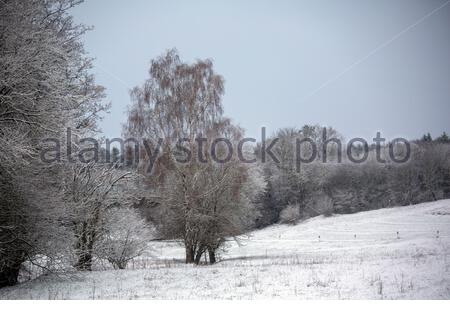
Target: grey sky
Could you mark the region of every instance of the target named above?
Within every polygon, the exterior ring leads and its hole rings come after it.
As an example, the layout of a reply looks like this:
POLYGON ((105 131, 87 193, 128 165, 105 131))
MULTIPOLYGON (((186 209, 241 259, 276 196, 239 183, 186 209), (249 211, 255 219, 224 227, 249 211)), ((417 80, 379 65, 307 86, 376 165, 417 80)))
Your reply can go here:
POLYGON ((450 3, 428 16, 433 10, 445 4, 447 0, 331 1, 157 1, 133 0, 129 1, 88 0, 73 10, 76 21, 96 27, 85 37, 86 49, 95 59, 95 70, 98 82, 107 88, 108 99, 113 103, 111 113, 105 117, 102 126, 105 136, 119 137, 129 101, 129 88, 142 84, 147 77, 150 60, 175 46, 184 60, 193 61, 197 58, 213 58, 217 72, 223 75, 226 81, 224 101, 225 113, 247 130, 247 136, 258 138, 263 124, 270 133, 281 127, 320 123, 333 126, 348 138, 359 136, 371 139, 379 129, 388 139, 400 136, 411 138, 418 137, 428 130, 435 136, 450 128, 450 3))

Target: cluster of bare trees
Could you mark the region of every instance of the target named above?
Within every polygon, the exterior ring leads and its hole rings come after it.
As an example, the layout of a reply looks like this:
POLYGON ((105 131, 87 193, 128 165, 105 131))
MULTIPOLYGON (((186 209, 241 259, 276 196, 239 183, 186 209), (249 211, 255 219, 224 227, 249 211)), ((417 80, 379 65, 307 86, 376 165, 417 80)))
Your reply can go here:
MULTIPOLYGON (((221 100, 224 89, 224 82, 221 76, 215 73, 210 60, 199 60, 192 64, 183 63, 175 50, 170 50, 164 55, 152 61, 148 80, 140 87, 135 88, 132 93, 132 104, 129 109, 128 121, 125 127, 125 137, 137 137, 149 142, 152 146, 159 145, 162 150, 146 181, 151 207, 143 208, 152 211, 153 220, 162 238, 182 239, 186 252, 186 263, 200 263, 201 256, 207 252, 210 264, 216 262, 216 253, 224 244, 227 238, 240 235, 251 226, 257 214, 255 206, 256 195, 264 189, 264 182, 257 168, 242 164, 234 155, 225 162, 212 161, 210 150, 216 138, 223 138, 235 147, 244 132, 224 116, 221 100), (189 160, 180 162, 180 158, 189 156, 189 160)), ((228 156, 226 142, 215 146, 215 157, 222 159, 228 156)), ((140 166, 143 171, 148 164, 148 159, 142 159, 140 166)))
MULTIPOLYGON (((324 128, 318 125, 312 126, 308 125, 299 130, 293 129, 282 129, 271 138, 279 140, 274 151, 280 162, 269 161, 264 166, 264 175, 267 180, 267 187, 259 202, 261 215, 257 222, 257 228, 278 222, 294 223, 309 217, 319 215, 342 214, 393 206, 414 204, 426 201, 432 201, 450 197, 450 142, 446 134, 434 140, 428 134, 420 140, 410 142, 410 159, 404 163, 396 163, 390 158, 389 142, 379 148, 378 152, 375 144, 369 147, 366 161, 362 163, 355 163, 347 159, 346 152, 341 152, 341 160, 339 164, 339 145, 336 140, 326 144, 326 149, 322 148, 325 140, 339 138, 343 147, 344 141, 339 133, 331 128, 326 128, 327 139, 323 139, 324 128), (295 138, 309 138, 317 144, 318 156, 315 161, 303 165, 299 171, 295 166, 295 138)), ((394 156, 401 159, 406 152, 404 145, 394 145, 394 156)), ((363 149, 362 145, 355 145, 352 150, 354 157, 362 157, 363 149)), ((302 150, 303 154, 308 154, 308 150, 302 150)))

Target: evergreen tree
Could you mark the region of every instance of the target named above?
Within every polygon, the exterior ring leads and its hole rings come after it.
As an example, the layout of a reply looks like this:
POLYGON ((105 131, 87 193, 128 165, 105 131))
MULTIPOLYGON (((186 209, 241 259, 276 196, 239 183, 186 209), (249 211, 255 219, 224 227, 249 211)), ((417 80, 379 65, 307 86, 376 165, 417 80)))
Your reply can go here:
POLYGON ((429 132, 426 134, 424 134, 421 140, 423 142, 432 142, 433 140, 430 133, 429 132))
POLYGON ((439 142, 442 143, 450 143, 450 140, 446 132, 444 131, 442 135, 435 140, 439 142))

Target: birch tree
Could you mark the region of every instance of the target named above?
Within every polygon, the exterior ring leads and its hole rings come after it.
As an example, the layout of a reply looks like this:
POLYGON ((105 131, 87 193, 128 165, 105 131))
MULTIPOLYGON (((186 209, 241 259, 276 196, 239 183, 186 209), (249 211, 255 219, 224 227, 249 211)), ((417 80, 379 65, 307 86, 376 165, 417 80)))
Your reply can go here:
MULTIPOLYGON (((224 90, 224 79, 214 72, 212 62, 208 60, 198 60, 192 64, 183 63, 176 50, 170 50, 164 55, 152 61, 148 79, 143 86, 134 88, 131 95, 132 101, 124 133, 125 137, 144 138, 152 147, 160 145, 159 156, 147 181, 160 208, 160 223, 165 237, 181 239, 185 247, 186 255, 186 263, 198 262, 202 254, 208 249, 213 257, 216 249, 222 244, 225 237, 236 235, 239 231, 233 218, 238 211, 229 204, 236 204, 231 197, 239 194, 244 168, 237 166, 236 160, 231 158, 226 163, 218 165, 211 162, 210 149, 213 143, 212 139, 227 133, 232 144, 243 133, 223 116, 223 109, 221 100, 224 90)), ((216 157, 224 151, 218 147, 216 157)), ((143 158, 143 163, 148 165, 148 159, 143 158)))

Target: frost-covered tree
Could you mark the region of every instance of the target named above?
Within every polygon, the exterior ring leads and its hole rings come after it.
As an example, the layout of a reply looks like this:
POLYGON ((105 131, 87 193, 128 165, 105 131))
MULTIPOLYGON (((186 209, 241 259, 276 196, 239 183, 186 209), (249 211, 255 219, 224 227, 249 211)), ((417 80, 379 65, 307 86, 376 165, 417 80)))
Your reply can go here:
MULTIPOLYGON (((62 209, 60 185, 64 165, 60 163, 47 164, 39 161, 39 152, 49 144, 41 142, 48 137, 59 139, 65 132, 66 127, 71 126, 77 134, 94 130, 99 114, 109 106, 102 103, 103 89, 96 85, 90 72, 91 62, 86 56, 80 38, 88 28, 74 24, 68 11, 80 1, 67 0, 29 1, 9 0, 0 2, 0 163, 1 189, 6 191, 0 194, 0 207, 5 207, 0 212, 0 252, 0 286, 15 284, 21 264, 26 260, 32 259, 38 255, 45 258, 40 261, 51 261, 56 246, 48 246, 59 233, 62 209)), ((58 245, 62 241, 53 241, 58 245)))
POLYGON ((283 209, 289 206, 297 208, 299 211, 297 215, 299 219, 319 214, 329 214, 333 211, 330 207, 330 200, 325 191, 324 174, 328 171, 329 163, 336 163, 340 158, 340 148, 343 144, 341 136, 334 128, 317 125, 303 125, 301 129, 291 128, 280 129, 266 144, 276 141, 272 150, 279 162, 270 159, 264 165, 268 183, 268 187, 261 201, 266 203, 261 210, 263 214, 259 224, 261 226, 277 222, 283 209), (304 159, 314 158, 311 164, 304 162, 299 165, 299 156, 304 159), (318 202, 324 200, 328 201, 326 206, 318 202))
POLYGON ((299 211, 298 205, 289 205, 281 211, 280 217, 280 221, 281 223, 290 224, 296 224, 301 218, 299 211))
POLYGON ((148 224, 139 214, 135 209, 123 207, 110 209, 107 215, 103 215, 101 223, 100 233, 94 247, 94 253, 96 257, 107 260, 116 269, 125 269, 128 263, 133 259, 140 256, 148 247, 148 242, 151 238, 151 228, 148 224))
POLYGON ((131 172, 123 172, 113 167, 90 162, 86 164, 74 164, 71 171, 68 174, 64 186, 64 198, 69 215, 69 222, 72 226, 75 239, 75 251, 76 258, 75 267, 80 270, 91 270, 94 256, 94 252, 96 244, 101 237, 104 236, 105 227, 104 222, 113 220, 108 218, 109 211, 120 207, 127 206, 127 201, 128 193, 124 192, 126 178, 130 176, 131 172))

